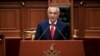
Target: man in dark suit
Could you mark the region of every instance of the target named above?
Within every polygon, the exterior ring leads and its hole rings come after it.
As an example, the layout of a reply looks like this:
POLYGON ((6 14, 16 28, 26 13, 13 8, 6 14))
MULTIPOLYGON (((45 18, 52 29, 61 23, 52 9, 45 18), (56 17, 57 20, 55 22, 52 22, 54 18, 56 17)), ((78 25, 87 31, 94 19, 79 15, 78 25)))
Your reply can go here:
POLYGON ((59 19, 60 11, 58 7, 52 6, 50 7, 49 7, 47 12, 48 16, 48 20, 46 20, 38 24, 38 25, 35 36, 35 40, 66 40, 70 39, 70 31, 69 27, 70 29, 69 24, 67 24, 63 22, 60 20, 59 19))

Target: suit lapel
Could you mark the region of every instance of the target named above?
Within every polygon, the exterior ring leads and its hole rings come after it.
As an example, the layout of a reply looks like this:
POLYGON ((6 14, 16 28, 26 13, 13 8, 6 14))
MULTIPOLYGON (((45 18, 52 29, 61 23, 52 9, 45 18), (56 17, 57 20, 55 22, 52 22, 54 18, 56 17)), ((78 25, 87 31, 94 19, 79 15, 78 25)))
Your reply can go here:
POLYGON ((49 26, 49 22, 48 21, 46 22, 46 27, 48 27, 46 34, 47 37, 46 37, 47 39, 51 39, 50 26, 49 26), (49 26, 49 27, 48 26, 49 26))
POLYGON ((59 29, 60 30, 61 30, 60 21, 58 20, 56 25, 55 36, 54 34, 54 39, 57 39, 59 36, 60 35, 58 30, 59 29), (57 29, 57 28, 58 28, 58 29, 57 29))
POLYGON ((46 36, 49 36, 46 38, 51 39, 50 27, 49 27, 47 31, 46 36))

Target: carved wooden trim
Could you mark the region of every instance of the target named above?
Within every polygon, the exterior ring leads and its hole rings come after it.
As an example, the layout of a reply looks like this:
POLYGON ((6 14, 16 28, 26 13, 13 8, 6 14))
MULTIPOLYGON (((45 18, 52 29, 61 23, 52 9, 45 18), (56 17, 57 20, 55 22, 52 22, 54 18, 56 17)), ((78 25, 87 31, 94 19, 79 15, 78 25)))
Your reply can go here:
POLYGON ((55 50, 55 44, 53 44, 49 47, 49 51, 48 49, 47 51, 43 52, 43 56, 61 56, 60 52, 61 53, 62 52, 55 50))

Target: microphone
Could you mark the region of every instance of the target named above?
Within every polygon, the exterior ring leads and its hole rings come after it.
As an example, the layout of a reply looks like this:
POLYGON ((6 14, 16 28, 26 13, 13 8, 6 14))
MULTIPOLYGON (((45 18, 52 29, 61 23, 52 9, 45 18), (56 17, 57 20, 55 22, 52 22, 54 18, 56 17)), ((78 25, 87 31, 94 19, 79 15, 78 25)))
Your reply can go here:
POLYGON ((48 26, 38 39, 39 41, 41 38, 45 33, 49 27, 50 26, 48 26))
POLYGON ((56 28, 58 31, 62 36, 66 41, 66 38, 58 28, 56 26, 56 28))

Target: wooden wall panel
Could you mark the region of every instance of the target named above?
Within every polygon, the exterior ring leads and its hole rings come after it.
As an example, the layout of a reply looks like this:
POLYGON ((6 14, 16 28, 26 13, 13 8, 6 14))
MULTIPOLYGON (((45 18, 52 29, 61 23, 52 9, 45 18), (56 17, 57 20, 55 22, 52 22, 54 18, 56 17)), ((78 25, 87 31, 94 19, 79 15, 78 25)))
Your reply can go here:
POLYGON ((48 0, 48 5, 55 5, 60 6, 71 5, 72 1, 73 0, 48 0))
POLYGON ((79 14, 78 16, 79 8, 78 7, 74 7, 73 11, 74 9, 73 14, 74 14, 73 18, 73 22, 74 26, 73 25, 74 29, 78 29, 79 23, 79 17, 78 19, 79 14))
POLYGON ((85 28, 85 31, 84 29, 85 35, 85 37, 94 37, 92 38, 96 37, 94 38, 99 37, 100 39, 100 21, 99 23, 100 19, 100 1, 86 1, 85 5, 84 3, 84 7, 85 11, 84 9, 85 15, 85 26, 84 24, 85 28))
POLYGON ((66 4, 71 3, 71 0, 57 0, 58 4, 61 3, 59 4, 63 3, 61 4, 66 4))
POLYGON ((95 0, 97 1, 89 1, 91 0, 84 1, 81 5, 81 1, 77 1, 79 0, 75 1, 74 2, 74 6, 75 4, 74 9, 74 28, 78 29, 79 31, 78 32, 78 36, 81 37, 91 37, 89 38, 94 37, 92 38, 100 37, 100 21, 99 23, 100 19, 100 15, 99 17, 100 13, 100 1, 95 0), (78 17, 78 21, 77 19, 78 17))
POLYGON ((85 32, 86 30, 86 35, 93 36, 93 35, 96 36, 100 36, 100 8, 86 8, 85 13, 86 11, 86 18, 85 19, 86 23, 85 21, 86 27, 85 32))
POLYGON ((19 10, 17 9, 0 9, 0 19, 1 17, 0 24, 0 29, 3 30, 3 29, 6 30, 15 30, 19 29, 19 23, 18 25, 19 21, 19 17, 20 19, 19 14, 19 10))
POLYGON ((27 23, 26 21, 27 25, 26 23, 28 29, 35 28, 36 28, 38 23, 42 21, 41 20, 47 19, 46 18, 46 9, 43 9, 39 8, 41 9, 28 8, 27 11, 26 15, 27 13, 27 23))
POLYGON ((39 2, 41 3, 37 2, 26 2, 26 6, 24 8, 25 12, 24 10, 25 14, 24 12, 25 15, 23 19, 24 21, 24 26, 23 30, 29 29, 27 30, 36 29, 37 28, 37 24, 41 21, 47 18, 47 13, 48 3, 46 2, 39 2))
POLYGON ((6 4, 1 3, 0 6, 0 32, 3 33, 4 33, 5 37, 8 37, 6 38, 11 37, 20 37, 20 31, 21 33, 20 28, 20 18, 21 20, 20 13, 20 6, 19 8, 18 4, 14 3, 4 3, 6 4))
POLYGON ((46 13, 48 5, 47 2, 30 2, 26 1, 28 2, 23 2, 23 4, 21 4, 18 2, 1 2, 0 5, 0 32, 4 33, 5 37, 10 38, 8 37, 13 38, 19 38, 23 36, 23 31, 27 29, 30 29, 28 30, 36 28, 38 23, 42 20, 46 19, 47 17, 47 13, 46 15, 47 11, 46 13))

